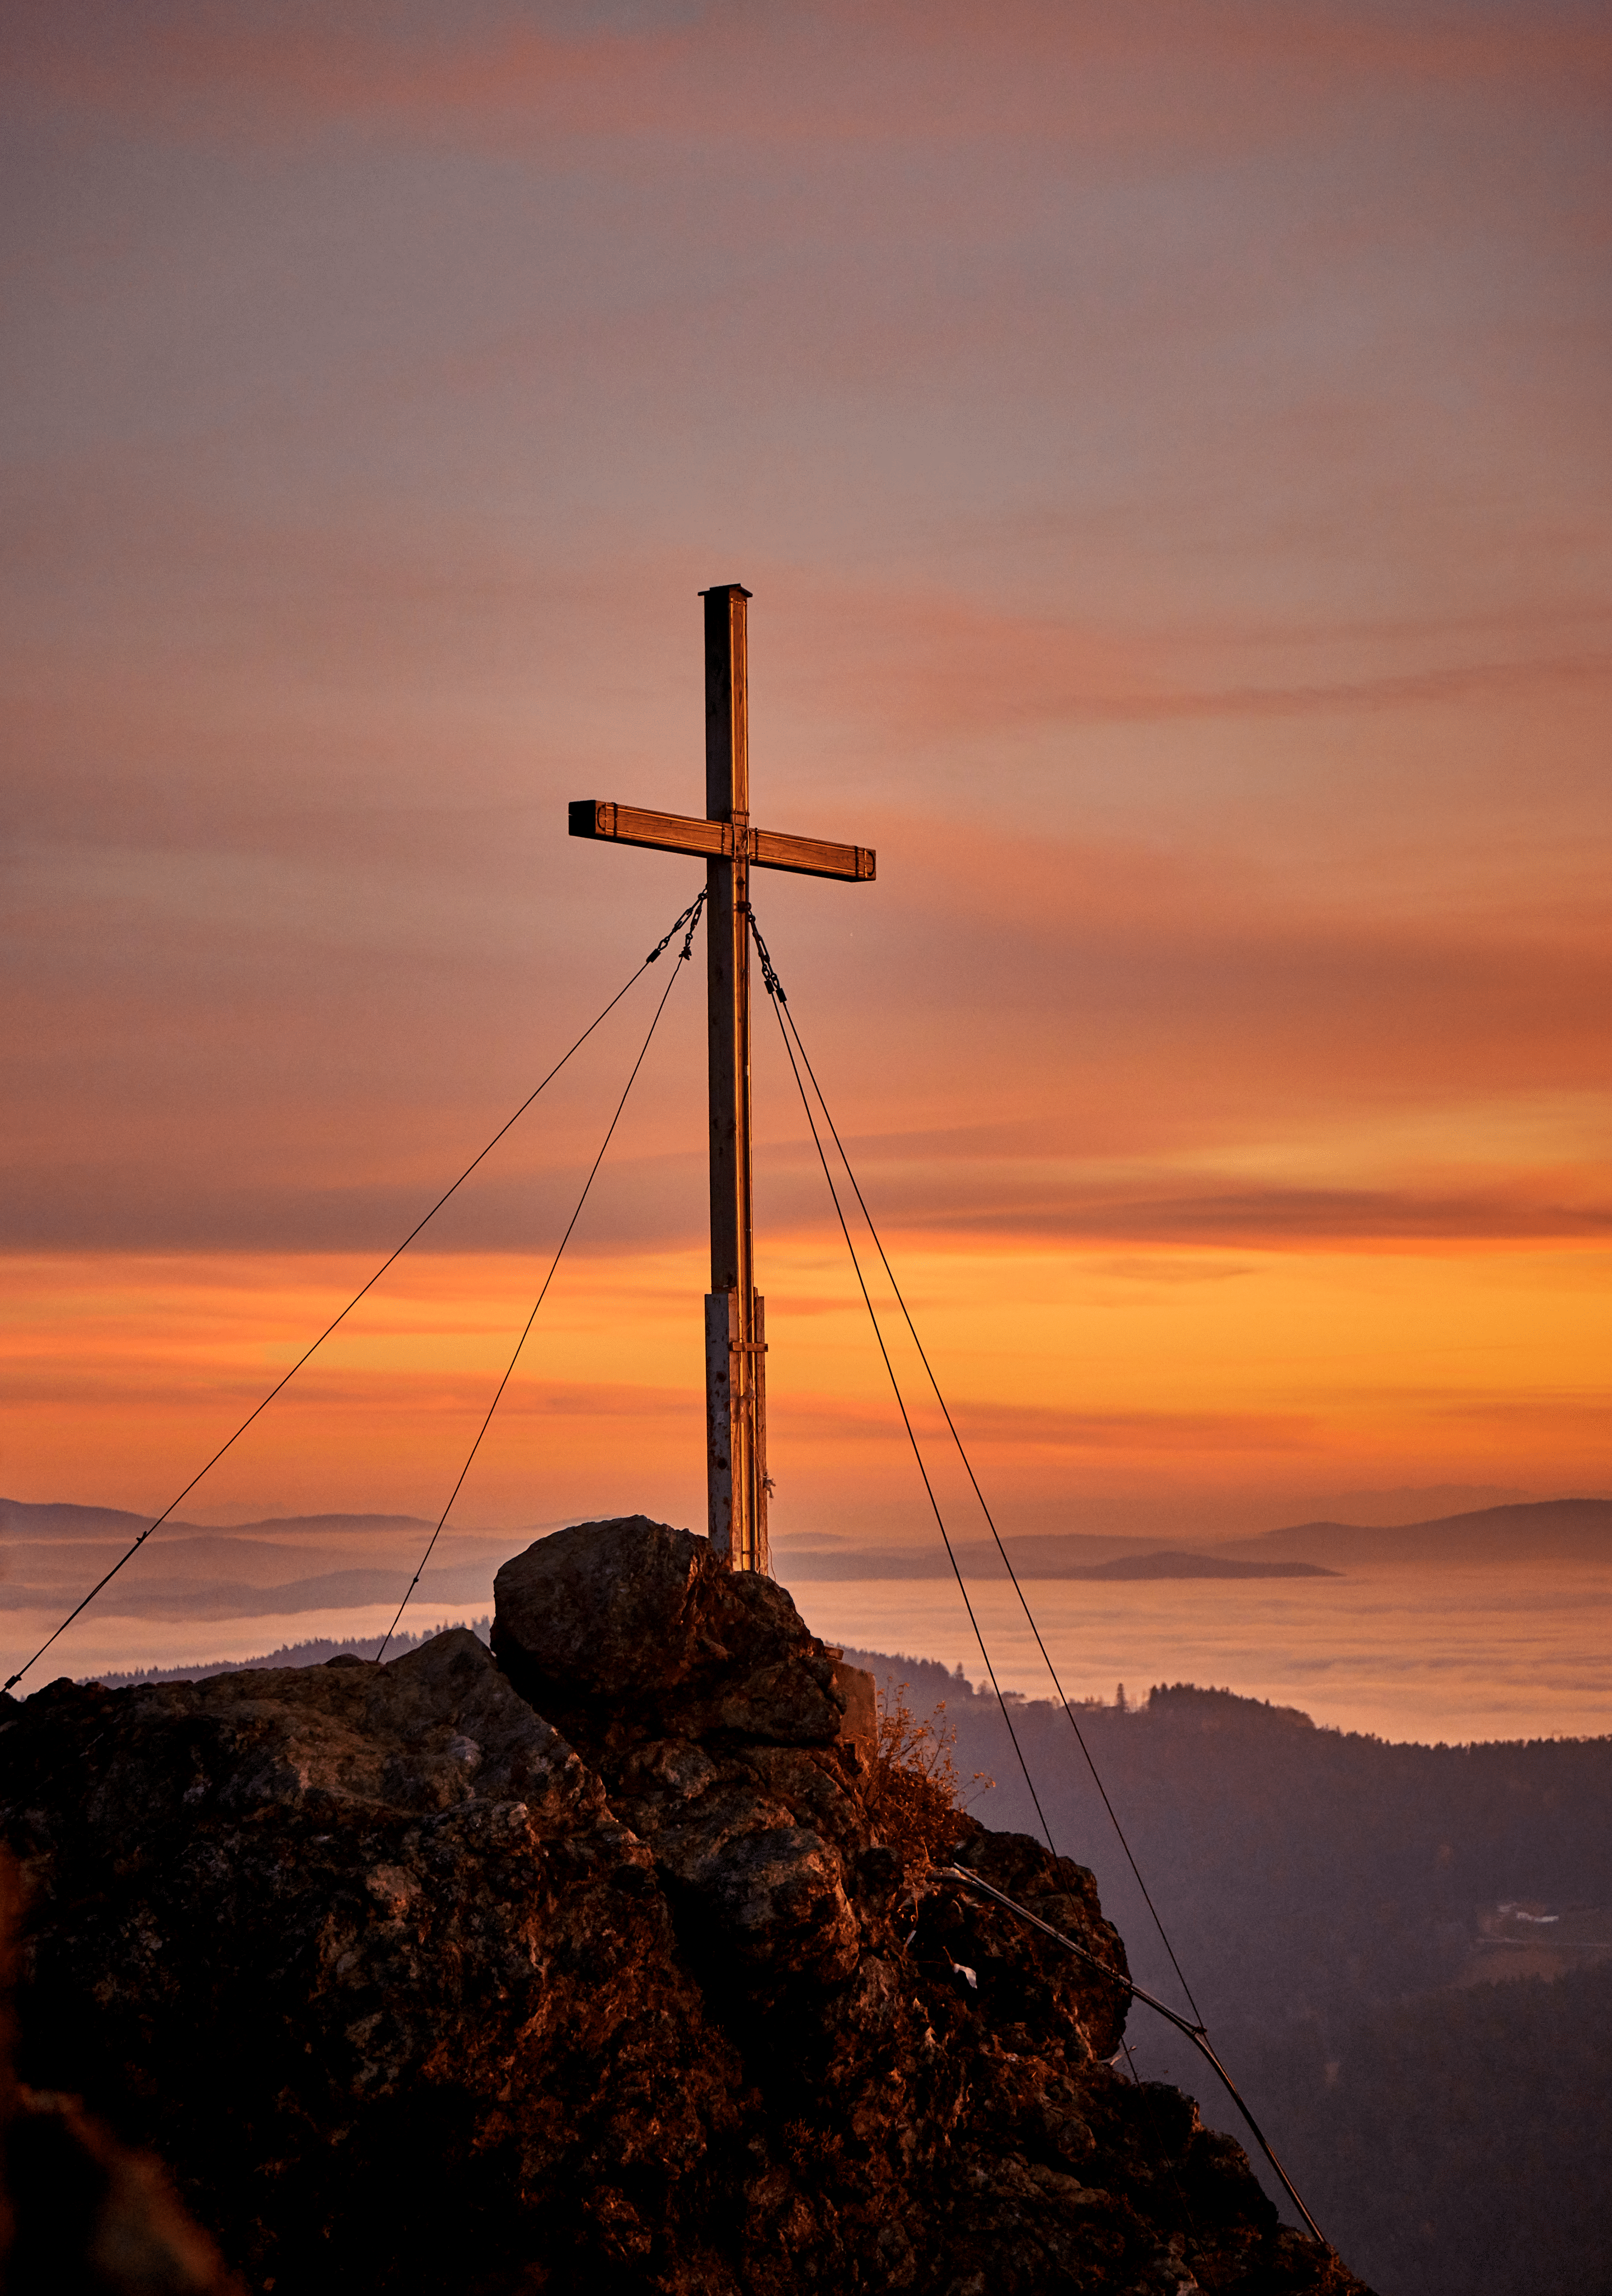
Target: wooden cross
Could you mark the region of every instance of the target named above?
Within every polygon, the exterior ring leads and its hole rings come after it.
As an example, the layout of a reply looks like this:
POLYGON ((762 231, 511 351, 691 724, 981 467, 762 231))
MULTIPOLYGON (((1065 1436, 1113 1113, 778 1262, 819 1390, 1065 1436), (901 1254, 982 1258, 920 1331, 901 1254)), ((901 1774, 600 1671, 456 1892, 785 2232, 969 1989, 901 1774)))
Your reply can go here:
POLYGON ((745 588, 732 583, 704 591, 706 815, 702 820, 591 800, 569 805, 570 834, 706 857, 711 1285, 705 1305, 709 1537, 713 1549, 736 1568, 765 1572, 769 1569, 765 1392, 764 1301, 755 1288, 753 1247, 750 1056, 749 870, 753 866, 866 882, 876 874, 873 850, 756 829, 750 823, 745 588))

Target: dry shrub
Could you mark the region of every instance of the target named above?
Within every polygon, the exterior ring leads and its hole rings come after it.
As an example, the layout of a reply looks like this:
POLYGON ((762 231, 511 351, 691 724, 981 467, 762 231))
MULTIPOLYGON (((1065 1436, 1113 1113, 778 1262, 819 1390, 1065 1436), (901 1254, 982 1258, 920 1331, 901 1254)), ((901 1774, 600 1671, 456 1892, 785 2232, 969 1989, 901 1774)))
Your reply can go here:
POLYGON ((886 1683, 877 1690, 878 1719, 872 1784, 867 1797, 869 1812, 884 1841, 905 1858, 927 1865, 951 1850, 959 1837, 958 1816, 978 1792, 988 1790, 995 1782, 981 1771, 964 1783, 954 1761, 955 1726, 947 1722, 945 1702, 941 1701, 928 1719, 916 1714, 908 1704, 908 1685, 886 1683))

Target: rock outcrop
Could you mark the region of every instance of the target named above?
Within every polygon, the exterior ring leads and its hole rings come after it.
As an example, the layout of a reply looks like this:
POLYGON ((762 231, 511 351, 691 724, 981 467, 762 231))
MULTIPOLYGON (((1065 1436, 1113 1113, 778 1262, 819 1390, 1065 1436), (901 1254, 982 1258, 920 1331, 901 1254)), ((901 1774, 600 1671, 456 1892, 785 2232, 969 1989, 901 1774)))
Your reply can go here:
MULTIPOLYGON (((880 1836, 865 1689, 805 1628, 781 1587, 719 1568, 703 1539, 637 1518, 576 1527, 539 1543, 499 1572, 493 1653, 456 1631, 383 1668, 355 1662, 119 1691, 53 1684, 0 1724, 0 1815, 29 1893, 18 2011, 22 2077, 81 2096, 126 2139, 153 2148, 249 2287, 290 2291, 665 2292, 769 2296, 810 2288, 1011 2296, 1082 2291, 1346 2292, 1358 2286, 1325 2251, 1280 2227, 1236 2145, 1203 2130, 1188 2099, 1115 2073, 1124 1988, 880 1836)), ((1123 1951, 1083 1867, 959 1818, 958 1857, 1123 1974, 1123 1951)))

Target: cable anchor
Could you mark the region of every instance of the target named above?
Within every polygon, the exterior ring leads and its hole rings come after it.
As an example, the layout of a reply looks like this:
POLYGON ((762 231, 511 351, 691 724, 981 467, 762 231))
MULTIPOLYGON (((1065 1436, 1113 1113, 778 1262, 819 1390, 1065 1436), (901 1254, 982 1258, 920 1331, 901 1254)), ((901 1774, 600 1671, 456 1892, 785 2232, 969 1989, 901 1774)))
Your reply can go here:
POLYGON ((687 929, 679 961, 686 961, 689 957, 693 937, 702 908, 707 897, 708 887, 702 889, 695 902, 679 915, 654 948, 650 951, 645 961, 646 964, 654 964, 686 924, 687 929))
POLYGON ((747 910, 750 929, 760 959, 764 986, 769 995, 781 1004, 786 1004, 787 999, 752 910, 747 910))

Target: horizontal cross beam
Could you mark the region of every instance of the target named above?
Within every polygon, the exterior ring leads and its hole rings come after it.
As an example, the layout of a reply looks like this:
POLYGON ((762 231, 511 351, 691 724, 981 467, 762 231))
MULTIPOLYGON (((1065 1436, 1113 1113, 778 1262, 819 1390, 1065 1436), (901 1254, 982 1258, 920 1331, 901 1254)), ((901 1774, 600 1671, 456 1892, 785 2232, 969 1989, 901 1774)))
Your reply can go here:
POLYGON ((794 836, 724 821, 675 816, 604 801, 580 800, 569 804, 569 834, 719 859, 747 859, 752 865, 835 879, 866 882, 876 877, 876 855, 874 849, 794 836))

